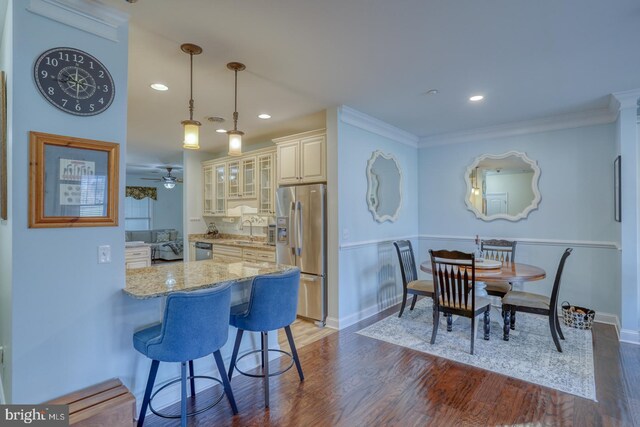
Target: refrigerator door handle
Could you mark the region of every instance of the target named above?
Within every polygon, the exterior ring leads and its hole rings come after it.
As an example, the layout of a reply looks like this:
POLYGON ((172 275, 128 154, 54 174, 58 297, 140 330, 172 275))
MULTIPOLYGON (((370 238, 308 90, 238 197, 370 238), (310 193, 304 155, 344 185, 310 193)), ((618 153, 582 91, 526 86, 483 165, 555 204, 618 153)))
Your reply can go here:
POLYGON ((301 256, 302 254, 303 235, 302 206, 300 201, 296 201, 297 211, 297 223, 296 227, 297 241, 297 256, 301 256))
POLYGON ((294 257, 296 253, 295 248, 295 237, 293 234, 294 227, 292 225, 292 220, 295 225, 296 218, 295 220, 295 202, 292 202, 291 204, 289 216, 289 225, 288 223, 289 230, 288 234, 289 242, 289 246, 294 257))

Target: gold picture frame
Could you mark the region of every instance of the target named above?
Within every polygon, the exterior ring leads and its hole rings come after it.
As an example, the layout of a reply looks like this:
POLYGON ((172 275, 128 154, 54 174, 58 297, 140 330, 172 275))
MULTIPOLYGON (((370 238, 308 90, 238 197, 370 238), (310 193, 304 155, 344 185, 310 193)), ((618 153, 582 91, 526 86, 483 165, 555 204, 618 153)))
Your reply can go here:
POLYGON ((119 164, 119 144, 107 142, 30 131, 29 217, 29 228, 118 226, 118 186, 119 164))

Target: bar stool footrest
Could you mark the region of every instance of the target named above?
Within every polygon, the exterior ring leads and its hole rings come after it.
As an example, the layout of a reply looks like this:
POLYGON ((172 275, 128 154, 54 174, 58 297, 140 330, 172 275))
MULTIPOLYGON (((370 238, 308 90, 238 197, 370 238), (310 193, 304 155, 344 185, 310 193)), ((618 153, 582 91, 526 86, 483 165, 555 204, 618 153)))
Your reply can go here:
MULTIPOLYGON (((235 370, 241 374, 245 376, 256 378, 264 378, 265 374, 250 374, 243 371, 239 369, 237 365, 240 360, 245 357, 255 353, 262 353, 262 350, 259 349, 248 352, 237 358, 236 363, 235 370)), ((294 364, 294 360, 292 354, 286 351, 278 349, 269 349, 266 351, 273 352, 278 352, 284 354, 290 358, 289 366, 282 370, 273 373, 269 373, 269 377, 280 375, 286 372, 291 369, 294 364)), ((265 363, 269 363, 266 360, 265 363)))
MULTIPOLYGON (((164 385, 154 392, 151 397, 149 401, 149 410, 154 414, 160 417, 170 419, 178 419, 182 418, 180 414, 172 415, 160 412, 155 410, 152 405, 153 400, 158 393, 164 389, 176 383, 179 383, 182 379, 178 378, 164 385)), ((222 393, 209 405, 204 408, 186 414, 188 417, 196 415, 206 411, 212 408, 220 402, 223 398, 225 396, 224 387, 222 393)), ((208 379, 218 383, 223 386, 222 381, 216 378, 208 376, 187 376, 187 382, 191 379, 208 379)))

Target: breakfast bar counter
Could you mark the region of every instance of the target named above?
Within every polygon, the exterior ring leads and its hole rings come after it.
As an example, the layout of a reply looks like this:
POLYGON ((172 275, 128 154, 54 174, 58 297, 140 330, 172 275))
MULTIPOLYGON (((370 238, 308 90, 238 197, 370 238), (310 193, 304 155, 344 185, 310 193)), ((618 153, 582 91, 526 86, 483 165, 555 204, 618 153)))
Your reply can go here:
POLYGON ((126 270, 126 284, 123 292, 136 299, 147 299, 165 296, 173 292, 192 291, 209 288, 228 283, 246 283, 258 275, 281 273, 298 268, 288 265, 265 262, 254 262, 242 261, 230 263, 219 262, 212 260, 200 260, 202 261, 179 262, 168 263, 144 268, 126 270))

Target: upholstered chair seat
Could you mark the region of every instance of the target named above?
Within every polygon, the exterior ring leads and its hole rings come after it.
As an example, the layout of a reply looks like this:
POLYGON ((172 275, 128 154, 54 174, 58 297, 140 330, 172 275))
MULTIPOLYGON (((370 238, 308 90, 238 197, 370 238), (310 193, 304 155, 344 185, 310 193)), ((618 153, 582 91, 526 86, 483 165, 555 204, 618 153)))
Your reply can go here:
POLYGON ((507 282, 502 282, 500 283, 487 283, 486 286, 486 290, 489 295, 495 295, 500 296, 505 294, 512 290, 511 289, 511 284, 507 282))
POLYGON ((434 291, 434 286, 432 281, 426 280, 415 280, 407 284, 407 289, 408 289, 425 292, 433 293, 434 291))
POLYGON ((516 291, 509 291, 502 300, 503 305, 505 304, 513 306, 525 306, 534 308, 549 309, 550 305, 550 298, 546 296, 532 293, 516 291))

